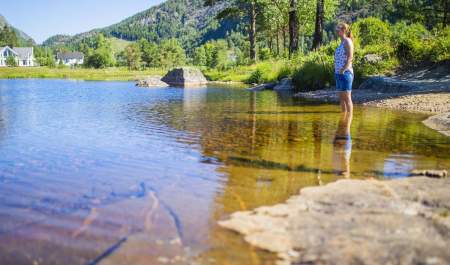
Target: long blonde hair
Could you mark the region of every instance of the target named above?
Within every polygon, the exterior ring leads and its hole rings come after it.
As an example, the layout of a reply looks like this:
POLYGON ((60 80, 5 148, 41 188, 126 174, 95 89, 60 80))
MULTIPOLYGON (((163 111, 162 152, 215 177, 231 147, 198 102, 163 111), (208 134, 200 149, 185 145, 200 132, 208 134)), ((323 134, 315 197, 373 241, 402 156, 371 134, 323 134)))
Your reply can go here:
POLYGON ((350 25, 347 24, 343 22, 342 22, 338 24, 338 28, 344 31, 345 36, 353 40, 353 36, 350 25))

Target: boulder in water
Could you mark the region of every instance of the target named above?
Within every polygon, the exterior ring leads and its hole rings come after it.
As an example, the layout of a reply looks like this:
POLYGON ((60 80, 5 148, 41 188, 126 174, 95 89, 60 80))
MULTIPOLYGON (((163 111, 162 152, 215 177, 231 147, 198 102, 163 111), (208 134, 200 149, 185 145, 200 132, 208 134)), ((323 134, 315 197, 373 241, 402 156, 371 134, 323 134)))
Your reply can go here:
POLYGON ((203 87, 207 85, 208 81, 200 70, 195 68, 187 67, 183 67, 181 68, 176 68, 172 70, 163 77, 162 81, 172 86, 181 87, 203 87))

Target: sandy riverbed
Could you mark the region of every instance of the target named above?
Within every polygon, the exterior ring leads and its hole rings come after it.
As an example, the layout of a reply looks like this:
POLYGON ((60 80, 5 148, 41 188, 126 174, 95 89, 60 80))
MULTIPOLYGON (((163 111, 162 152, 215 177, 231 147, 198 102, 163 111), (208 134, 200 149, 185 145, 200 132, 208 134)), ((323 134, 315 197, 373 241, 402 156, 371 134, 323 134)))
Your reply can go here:
MULTIPOLYGON (((393 77, 377 77, 371 78, 362 84, 360 88, 353 91, 352 96, 355 103, 369 106, 373 106, 414 112, 438 115, 431 117, 423 123, 433 129, 437 130, 445 135, 450 136, 450 70, 448 66, 444 65, 436 68, 422 70, 393 77)), ((326 89, 317 91, 298 93, 295 97, 325 102, 339 102, 335 89, 326 89)))

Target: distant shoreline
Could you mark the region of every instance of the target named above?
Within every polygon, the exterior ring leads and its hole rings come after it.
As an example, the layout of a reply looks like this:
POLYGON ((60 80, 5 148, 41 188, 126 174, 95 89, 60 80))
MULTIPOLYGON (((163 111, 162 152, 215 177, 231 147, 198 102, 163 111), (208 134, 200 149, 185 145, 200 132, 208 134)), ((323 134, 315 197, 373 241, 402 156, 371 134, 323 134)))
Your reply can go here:
POLYGON ((67 79, 91 81, 134 81, 155 75, 164 75, 168 70, 160 69, 151 69, 140 71, 131 71, 126 68, 115 68, 95 69, 75 68, 77 69, 63 68, 35 67, 13 67, 15 68, 6 67, 4 68, 0 68, 0 79, 67 79))

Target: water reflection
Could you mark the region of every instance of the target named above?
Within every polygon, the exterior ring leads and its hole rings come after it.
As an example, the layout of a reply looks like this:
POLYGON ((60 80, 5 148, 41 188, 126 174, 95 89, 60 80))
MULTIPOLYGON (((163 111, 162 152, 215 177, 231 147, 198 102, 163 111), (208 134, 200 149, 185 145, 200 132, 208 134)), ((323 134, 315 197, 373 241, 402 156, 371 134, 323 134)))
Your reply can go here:
POLYGON ((333 150, 334 160, 333 158, 336 174, 337 174, 346 178, 349 178, 351 173, 350 168, 350 162, 352 150, 351 126, 353 118, 353 114, 348 112, 342 113, 339 121, 338 126, 333 143, 333 150))

